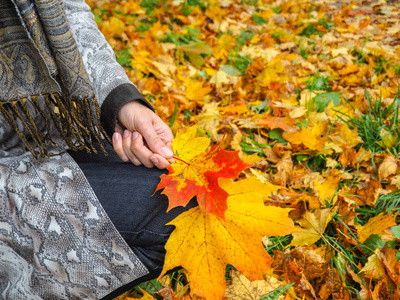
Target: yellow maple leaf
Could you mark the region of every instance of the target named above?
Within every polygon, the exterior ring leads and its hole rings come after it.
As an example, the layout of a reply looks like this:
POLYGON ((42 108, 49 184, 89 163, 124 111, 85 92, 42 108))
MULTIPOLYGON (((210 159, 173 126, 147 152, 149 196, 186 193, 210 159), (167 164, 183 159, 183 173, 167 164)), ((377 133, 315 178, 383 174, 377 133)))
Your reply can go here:
POLYGON ((113 16, 111 16, 109 20, 105 21, 100 24, 100 28, 102 32, 107 39, 110 39, 116 37, 121 37, 124 32, 125 28, 125 24, 120 18, 113 16))
POLYGON ((384 128, 380 131, 381 141, 376 142, 381 146, 381 147, 386 148, 389 150, 391 149, 399 143, 399 139, 397 134, 393 134, 385 129, 384 128))
POLYGON ((282 188, 268 183, 262 183, 253 177, 234 182, 228 179, 220 179, 218 184, 229 193, 228 202, 228 207, 225 213, 225 221, 212 214, 207 214, 199 208, 194 208, 182 214, 168 224, 176 227, 172 233, 165 247, 167 251, 164 267, 161 277, 166 271, 180 265, 188 271, 191 284, 191 293, 202 296, 208 299, 221 299, 225 293, 225 268, 227 263, 231 264, 251 280, 262 279, 267 271, 272 260, 262 245, 262 238, 266 235, 286 235, 296 230, 292 221, 288 216, 289 209, 264 205, 264 200, 271 192, 282 188))
POLYGON ((326 141, 325 133, 327 129, 327 123, 321 122, 316 124, 313 128, 309 129, 310 128, 304 128, 297 132, 284 132, 282 135, 286 140, 293 144, 303 144, 307 147, 312 150, 316 150, 321 151, 326 141))
POLYGON ((219 108, 219 104, 220 103, 216 102, 205 103, 201 111, 198 115, 193 118, 197 123, 198 127, 211 134, 212 139, 219 142, 223 136, 218 134, 219 125, 223 119, 221 116, 219 108))
POLYGON ((332 198, 335 194, 341 179, 339 175, 340 175, 340 171, 335 169, 333 169, 326 177, 325 181, 320 184, 318 181, 318 178, 316 178, 314 183, 315 189, 318 192, 319 198, 322 204, 324 204, 326 200, 327 201, 331 201, 331 199, 334 204, 336 202, 337 196, 335 196, 332 200, 332 198))
POLYGON ((158 73, 158 69, 154 68, 152 63, 153 63, 151 58, 151 53, 145 50, 141 50, 143 51, 136 51, 138 52, 131 51, 132 58, 130 62, 130 66, 132 67, 134 74, 135 79, 140 79, 144 77, 143 73, 144 74, 148 74, 153 71, 153 72, 158 73))
POLYGON ((396 224, 396 215, 392 214, 384 215, 384 213, 380 213, 380 214, 374 217, 369 219, 367 223, 363 226, 359 225, 357 227, 359 241, 362 243, 372 234, 381 234, 386 228, 397 225, 396 224))
POLYGON ((210 144, 209 138, 205 137, 196 137, 198 126, 191 126, 186 129, 186 132, 180 134, 178 139, 174 139, 172 142, 172 148, 174 149, 175 155, 181 159, 186 161, 190 161, 194 157, 206 151, 210 144))
POLYGON ((310 211, 306 211, 302 218, 297 221, 303 229, 303 230, 293 233, 293 239, 290 246, 299 246, 310 245, 318 241, 322 236, 328 224, 332 218, 337 209, 338 208, 325 208, 327 209, 315 210, 312 214, 310 211))
POLYGON ((214 85, 218 88, 221 88, 222 86, 222 84, 229 84, 230 82, 230 81, 225 72, 221 71, 217 71, 212 77, 209 82, 209 83, 216 84, 214 85))
POLYGON ((278 74, 282 73, 285 69, 280 59, 274 59, 269 62, 266 67, 260 75, 259 76, 261 82, 262 80, 262 84, 268 86, 270 85, 272 81, 276 81, 278 77, 281 82, 285 79, 280 75, 278 74))
POLYGON ((213 51, 213 56, 217 59, 223 58, 229 55, 229 50, 235 43, 235 39, 232 35, 228 34, 223 34, 218 40, 218 42, 214 48, 213 51))
POLYGON ((382 262, 379 249, 376 249, 372 255, 368 257, 368 261, 365 265, 365 266, 359 271, 363 273, 365 277, 370 278, 377 280, 381 280, 385 278, 386 277, 386 273, 384 265, 382 262))
POLYGON ((159 21, 155 22, 149 31, 153 36, 157 37, 162 36, 167 30, 169 25, 163 24, 159 21))
POLYGON ((189 84, 188 85, 186 89, 186 96, 189 100, 197 102, 203 104, 205 96, 209 94, 212 90, 213 89, 207 86, 204 86, 202 81, 194 81, 189 84))
POLYGON ((341 124, 339 128, 339 133, 338 135, 330 136, 331 140, 342 148, 352 148, 356 146, 358 144, 362 142, 362 140, 359 136, 356 128, 351 130, 348 126, 347 124, 341 124))
MULTIPOLYGON (((260 299, 268 293, 273 290, 283 285, 283 283, 278 281, 277 279, 271 276, 266 280, 259 280, 251 281, 247 279, 244 275, 237 271, 232 270, 231 274, 232 280, 232 284, 227 287, 225 296, 229 298, 229 300, 256 300, 260 299)), ((281 298, 283 299, 283 295, 281 298)))

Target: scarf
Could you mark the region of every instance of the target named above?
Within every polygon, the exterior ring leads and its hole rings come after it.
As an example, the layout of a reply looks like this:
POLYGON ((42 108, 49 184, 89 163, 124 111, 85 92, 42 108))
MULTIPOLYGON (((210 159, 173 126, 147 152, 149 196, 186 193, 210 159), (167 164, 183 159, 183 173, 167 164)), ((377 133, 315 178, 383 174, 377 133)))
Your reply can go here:
POLYGON ((109 139, 100 125, 100 108, 95 98, 93 89, 74 38, 68 24, 61 0, 0 0, 0 112, 9 125, 15 130, 27 149, 32 153, 35 158, 49 156, 48 151, 49 145, 58 146, 55 137, 61 137, 66 143, 69 149, 76 150, 85 149, 96 153, 93 143, 98 142, 105 153, 103 136, 109 139))

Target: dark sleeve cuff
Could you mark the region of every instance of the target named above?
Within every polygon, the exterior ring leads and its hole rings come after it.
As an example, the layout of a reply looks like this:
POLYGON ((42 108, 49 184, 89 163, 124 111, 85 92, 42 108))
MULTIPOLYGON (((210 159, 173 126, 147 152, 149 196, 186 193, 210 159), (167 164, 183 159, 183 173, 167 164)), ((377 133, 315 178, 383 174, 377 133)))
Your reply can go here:
POLYGON ((153 107, 149 104, 141 93, 137 89, 133 84, 125 83, 120 85, 115 88, 108 94, 103 103, 101 107, 101 123, 107 134, 111 137, 115 130, 117 115, 122 106, 127 103, 134 100, 139 101, 150 109, 154 111, 153 107))

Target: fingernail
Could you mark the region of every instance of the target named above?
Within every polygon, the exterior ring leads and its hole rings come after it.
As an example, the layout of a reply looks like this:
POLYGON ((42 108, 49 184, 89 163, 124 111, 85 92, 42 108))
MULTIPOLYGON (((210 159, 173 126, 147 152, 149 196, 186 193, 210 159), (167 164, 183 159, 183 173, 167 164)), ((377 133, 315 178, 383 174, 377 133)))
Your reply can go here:
POLYGON ((157 158, 154 157, 150 158, 150 159, 154 165, 158 165, 159 161, 157 158))
POLYGON ((123 137, 126 138, 128 137, 130 133, 129 130, 124 130, 123 137))
POLYGON ((135 130, 132 134, 132 140, 136 140, 139 135, 140 134, 136 131, 135 130))
POLYGON ((119 141, 120 137, 121 136, 117 133, 114 133, 113 136, 114 143, 115 142, 119 141))
POLYGON ((164 155, 164 156, 168 157, 172 157, 173 156, 173 152, 169 149, 167 147, 163 147, 162 146, 161 151, 164 155))

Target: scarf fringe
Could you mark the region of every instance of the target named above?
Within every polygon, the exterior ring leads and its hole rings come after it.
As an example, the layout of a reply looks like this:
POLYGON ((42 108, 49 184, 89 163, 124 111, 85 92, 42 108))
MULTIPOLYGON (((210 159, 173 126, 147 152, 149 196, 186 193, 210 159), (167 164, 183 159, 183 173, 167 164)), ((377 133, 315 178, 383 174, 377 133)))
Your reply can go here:
POLYGON ((104 138, 110 141, 110 139, 100 124, 100 108, 95 98, 87 98, 76 101, 64 101, 59 94, 43 94, 45 95, 31 96, 6 103, 0 102, 0 111, 6 121, 16 132, 25 146, 33 155, 35 159, 53 156, 48 151, 48 145, 57 146, 57 143, 51 135, 53 124, 61 137, 67 144, 70 150, 84 150, 91 152, 98 153, 93 144, 98 143, 101 148, 103 153, 107 155, 107 151, 105 149, 104 138), (32 103, 38 114, 44 122, 44 130, 39 130, 36 125, 27 104, 28 101, 32 103), (30 138, 30 139, 19 129, 18 120, 22 124, 30 138), (45 107, 41 107, 40 103, 44 103, 45 107))

